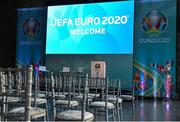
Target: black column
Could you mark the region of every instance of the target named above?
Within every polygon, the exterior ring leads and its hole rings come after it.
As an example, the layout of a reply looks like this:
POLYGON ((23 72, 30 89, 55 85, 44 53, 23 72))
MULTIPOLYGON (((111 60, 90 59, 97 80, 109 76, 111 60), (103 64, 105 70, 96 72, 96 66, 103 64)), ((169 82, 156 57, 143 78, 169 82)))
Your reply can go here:
POLYGON ((16 14, 14 2, 13 2, 9 0, 2 0, 0 6, 0 67, 13 67, 15 64, 16 46, 16 14))
POLYGON ((180 98, 180 8, 179 4, 180 6, 180 1, 178 0, 177 1, 177 39, 176 44, 177 42, 176 51, 176 60, 177 64, 176 69, 177 67, 176 72, 176 84, 177 82, 176 86, 176 90, 178 94, 178 98, 180 98))

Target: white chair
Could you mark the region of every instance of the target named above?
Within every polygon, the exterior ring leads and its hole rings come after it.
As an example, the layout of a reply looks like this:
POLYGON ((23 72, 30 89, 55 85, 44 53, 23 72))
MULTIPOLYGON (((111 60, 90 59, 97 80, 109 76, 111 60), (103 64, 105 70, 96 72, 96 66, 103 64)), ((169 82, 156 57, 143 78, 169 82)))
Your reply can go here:
MULTIPOLYGON (((114 115, 115 107, 113 103, 109 102, 108 101, 108 84, 109 80, 110 79, 106 78, 102 80, 104 81, 100 83, 101 85, 100 89, 101 88, 102 88, 101 91, 101 99, 97 101, 98 100, 91 102, 93 103, 89 104, 89 108, 94 111, 94 115, 96 115, 95 120, 96 122, 98 117, 99 119, 101 116, 105 117, 98 121, 103 121, 101 120, 105 118, 105 121, 108 121, 110 117, 112 117, 114 121, 115 116, 114 115), (105 94, 104 92, 105 89, 105 94), (113 114, 110 114, 111 113, 113 114)), ((96 85, 97 88, 97 83, 95 83, 96 85)), ((95 80, 98 81, 98 80, 99 79, 95 80)))
MULTIPOLYGON (((86 112, 86 103, 87 97, 86 99, 88 92, 88 87, 87 89, 88 80, 88 76, 87 73, 84 77, 84 80, 83 81, 85 82, 83 86, 84 86, 83 100, 82 109, 80 110, 69 110, 61 112, 57 114, 56 119, 58 121, 93 121, 94 117, 94 115, 92 113, 88 112, 86 112)), ((70 90, 71 86, 70 88, 72 82, 69 82, 69 88, 68 92, 70 96, 70 90)), ((68 99, 69 104, 70 103, 70 99, 68 99)), ((79 76, 82 77, 84 76, 79 76)))
MULTIPOLYGON (((5 108, 7 104, 8 106, 5 110, 5 111, 3 110, 0 115, 4 118, 2 118, 2 121, 7 121, 5 120, 12 121, 29 121, 33 119, 44 118, 45 120, 46 113, 44 109, 39 108, 35 108, 31 107, 32 82, 33 77, 32 74, 33 69, 32 66, 29 66, 27 70, 13 69, 4 69, 4 71, 9 71, 7 72, 15 73, 21 71, 21 77, 22 78, 19 78, 24 80, 11 80, 13 81, 17 81, 14 83, 6 82, 4 83, 8 83, 7 84, 8 88, 3 92, 1 92, 0 96, 1 96, 7 100, 3 101, 3 107, 5 104, 5 108), (25 98, 25 103, 22 102, 24 101, 19 101, 23 104, 16 104, 18 105, 22 105, 19 107, 9 106, 8 99, 8 97, 14 97, 25 98), (11 87, 8 86, 10 83, 11 85, 11 87), (10 90, 9 89, 9 88, 14 88, 10 90), (22 77, 26 77, 24 79, 22 77), (21 92, 22 91, 24 92, 21 92)), ((15 77, 10 77, 13 78, 17 78, 15 77)))
POLYGON ((114 104, 115 106, 115 111, 117 112, 115 112, 117 119, 115 120, 119 121, 123 119, 122 108, 122 103, 123 99, 121 97, 121 80, 119 79, 117 80, 111 80, 108 92, 109 93, 108 96, 108 101, 114 104))
POLYGON ((49 120, 48 111, 48 107, 47 94, 47 90, 46 92, 47 88, 47 78, 46 81, 45 80, 46 76, 47 77, 46 74, 47 76, 49 72, 45 72, 45 71, 43 72, 37 72, 39 73, 35 76, 34 77, 34 90, 33 95, 31 99, 31 102, 33 103, 31 103, 33 107, 36 107, 44 109, 46 113, 46 120, 49 120), (45 92, 42 92, 40 88, 40 87, 43 81, 44 82, 45 82, 46 88, 45 86, 45 92), (43 74, 45 75, 42 75, 43 74))
MULTIPOLYGON (((71 81, 73 83, 75 79, 75 76, 73 74, 69 73, 61 73, 57 75, 59 76, 59 78, 53 79, 55 84, 56 87, 53 87, 56 89, 53 91, 57 92, 54 94, 56 95, 55 98, 55 104, 57 112, 59 111, 63 111, 70 108, 72 109, 74 109, 72 108, 77 109, 77 108, 79 104, 79 103, 75 98, 74 100, 73 94, 74 96, 73 91, 73 87, 69 88, 69 86, 68 86, 71 81), (68 100, 68 99, 71 99, 69 103, 68 100), (56 80, 59 79, 59 81, 56 80)), ((53 78, 56 76, 54 74, 54 77, 53 78)))

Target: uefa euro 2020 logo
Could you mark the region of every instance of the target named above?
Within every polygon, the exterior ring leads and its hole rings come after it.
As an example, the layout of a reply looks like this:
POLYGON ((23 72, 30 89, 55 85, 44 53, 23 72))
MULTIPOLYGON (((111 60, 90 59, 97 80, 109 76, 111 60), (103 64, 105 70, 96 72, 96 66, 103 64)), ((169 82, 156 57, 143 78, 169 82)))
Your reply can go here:
POLYGON ((23 31, 24 35, 30 39, 34 40, 37 35, 39 34, 40 30, 40 22, 36 19, 33 17, 29 17, 28 20, 27 18, 23 24, 23 31))
POLYGON ((159 34, 163 33, 166 29, 168 24, 168 21, 164 14, 160 13, 162 12, 156 11, 152 11, 148 13, 143 17, 142 24, 142 28, 145 33, 149 35, 149 34, 151 35, 155 34, 159 34))

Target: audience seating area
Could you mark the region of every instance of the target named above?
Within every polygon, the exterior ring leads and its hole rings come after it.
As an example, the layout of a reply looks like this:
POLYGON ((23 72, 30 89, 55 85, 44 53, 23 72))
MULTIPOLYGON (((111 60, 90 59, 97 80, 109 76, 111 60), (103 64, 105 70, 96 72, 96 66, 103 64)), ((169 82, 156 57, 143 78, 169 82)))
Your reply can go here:
POLYGON ((0 105, 0 117, 1 121, 7 121, 11 120, 15 121, 26 121, 30 120, 43 121, 81 121, 109 121, 107 120, 119 121, 123 119, 123 115, 122 110, 123 110, 122 103, 123 101, 121 93, 121 80, 119 79, 99 78, 91 78, 86 74, 81 73, 77 72, 60 72, 56 74, 49 71, 43 72, 35 73, 32 66, 28 66, 27 68, 21 69, 7 68, 9 69, 0 69, 0 105))

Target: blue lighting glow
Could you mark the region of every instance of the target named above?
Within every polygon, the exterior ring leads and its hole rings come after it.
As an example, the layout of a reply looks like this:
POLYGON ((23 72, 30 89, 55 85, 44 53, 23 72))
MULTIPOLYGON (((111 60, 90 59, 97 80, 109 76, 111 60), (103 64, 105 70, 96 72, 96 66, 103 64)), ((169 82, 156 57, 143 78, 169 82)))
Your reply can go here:
POLYGON ((117 2, 104 2, 100 3, 82 4, 70 5, 52 6, 48 7, 47 29, 46 46, 46 54, 133 54, 133 33, 134 27, 133 29, 134 23, 134 1, 121 1, 117 2))

